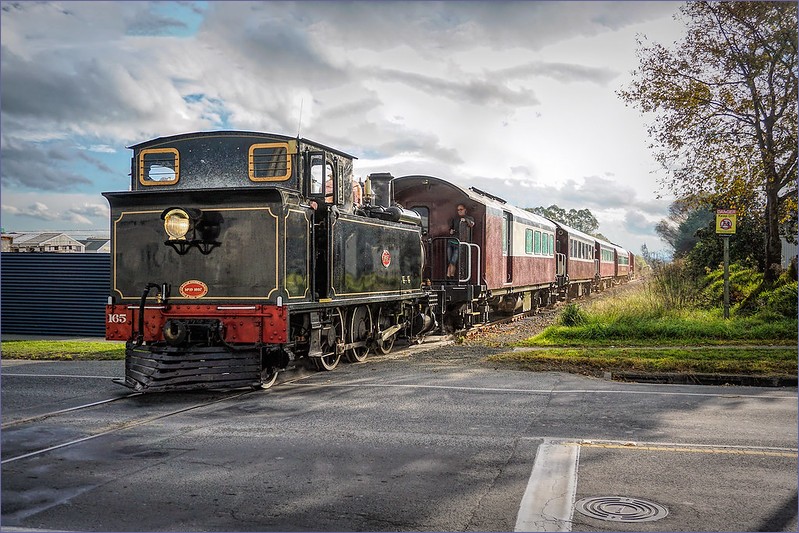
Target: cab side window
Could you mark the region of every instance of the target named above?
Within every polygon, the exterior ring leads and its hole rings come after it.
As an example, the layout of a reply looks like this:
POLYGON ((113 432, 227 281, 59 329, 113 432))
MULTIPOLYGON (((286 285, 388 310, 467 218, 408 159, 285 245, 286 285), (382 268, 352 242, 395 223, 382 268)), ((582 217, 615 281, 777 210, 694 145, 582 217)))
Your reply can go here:
POLYGON ((334 199, 334 185, 335 171, 332 163, 328 162, 325 165, 325 188, 324 186, 325 194, 325 203, 333 203, 334 199))
POLYGON ((311 162, 310 173, 311 179, 310 194, 321 194, 323 189, 324 175, 324 159, 322 155, 313 155, 311 158, 311 162))

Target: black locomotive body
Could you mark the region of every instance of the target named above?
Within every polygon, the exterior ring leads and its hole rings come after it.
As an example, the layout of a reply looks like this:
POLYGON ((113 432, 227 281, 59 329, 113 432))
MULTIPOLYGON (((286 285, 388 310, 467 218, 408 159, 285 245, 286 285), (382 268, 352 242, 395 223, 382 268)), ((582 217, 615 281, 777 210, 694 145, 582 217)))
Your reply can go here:
POLYGON ((271 385, 279 370, 298 364, 331 370, 344 354, 351 361, 362 361, 372 349, 387 352, 400 333, 415 339, 435 327, 436 301, 421 286, 422 253, 420 217, 392 205, 378 176, 375 192, 358 203, 362 185, 353 182, 352 156, 305 139, 250 132, 211 132, 176 135, 133 145, 131 191, 104 193, 111 207, 112 267, 111 293, 107 309, 107 339, 127 341, 125 385, 143 391, 271 385))

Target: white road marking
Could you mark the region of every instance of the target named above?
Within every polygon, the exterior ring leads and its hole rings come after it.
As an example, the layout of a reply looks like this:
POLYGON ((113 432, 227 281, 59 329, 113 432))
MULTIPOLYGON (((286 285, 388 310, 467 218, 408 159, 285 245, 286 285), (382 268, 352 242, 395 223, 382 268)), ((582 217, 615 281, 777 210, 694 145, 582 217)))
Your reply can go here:
POLYGON ((539 531, 543 532, 556 531, 571 531, 576 489, 580 447, 561 444, 546 440, 538 448, 531 475, 521 503, 514 531, 539 531))

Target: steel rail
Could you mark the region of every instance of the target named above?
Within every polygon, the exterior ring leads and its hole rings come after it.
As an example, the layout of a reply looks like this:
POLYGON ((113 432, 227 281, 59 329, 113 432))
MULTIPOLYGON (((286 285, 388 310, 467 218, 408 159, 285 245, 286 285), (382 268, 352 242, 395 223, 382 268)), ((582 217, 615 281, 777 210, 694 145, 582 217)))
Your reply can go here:
POLYGON ((183 408, 167 413, 143 419, 129 421, 117 427, 70 441, 2 460, 0 464, 6 464, 46 453, 98 438, 107 435, 140 426, 159 420, 218 403, 228 400, 257 392, 258 389, 238 393, 225 396, 225 397, 183 408))
POLYGON ((29 422, 46 419, 54 416, 84 409, 117 401, 123 399, 134 397, 143 394, 140 392, 136 392, 113 398, 98 401, 82 405, 72 407, 32 416, 27 418, 13 420, 1 425, 0 429, 5 429, 9 427, 29 422))

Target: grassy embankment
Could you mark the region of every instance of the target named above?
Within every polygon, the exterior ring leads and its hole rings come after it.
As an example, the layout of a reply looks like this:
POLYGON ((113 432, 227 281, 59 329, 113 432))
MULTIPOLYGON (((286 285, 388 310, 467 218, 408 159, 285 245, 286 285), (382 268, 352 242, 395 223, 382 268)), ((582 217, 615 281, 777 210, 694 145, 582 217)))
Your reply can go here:
POLYGON ((519 343, 516 351, 493 356, 491 360, 530 370, 560 370, 597 375, 609 371, 725 374, 783 376, 797 376, 797 318, 776 315, 768 311, 724 320, 720 309, 704 309, 691 306, 675 306, 663 301, 649 284, 643 284, 641 290, 593 304, 587 310, 570 303, 564 310, 557 325, 548 328, 537 336, 519 343))
POLYGON ((125 355, 125 343, 100 341, 58 340, 59 341, 43 340, 8 340, 2 342, 2 358, 7 359, 55 360, 123 360, 125 355))

